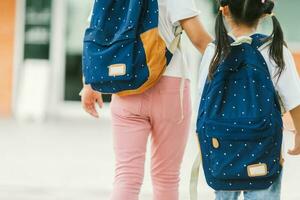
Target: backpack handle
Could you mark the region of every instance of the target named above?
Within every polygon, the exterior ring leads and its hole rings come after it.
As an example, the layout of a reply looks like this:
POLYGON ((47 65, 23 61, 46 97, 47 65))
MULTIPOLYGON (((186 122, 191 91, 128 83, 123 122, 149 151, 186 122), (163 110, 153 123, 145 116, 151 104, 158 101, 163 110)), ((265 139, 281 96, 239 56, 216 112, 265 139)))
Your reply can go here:
POLYGON ((251 46, 253 39, 251 37, 245 36, 241 36, 243 37, 240 37, 235 41, 232 43, 231 42, 231 46, 238 46, 244 43, 250 44, 251 46))

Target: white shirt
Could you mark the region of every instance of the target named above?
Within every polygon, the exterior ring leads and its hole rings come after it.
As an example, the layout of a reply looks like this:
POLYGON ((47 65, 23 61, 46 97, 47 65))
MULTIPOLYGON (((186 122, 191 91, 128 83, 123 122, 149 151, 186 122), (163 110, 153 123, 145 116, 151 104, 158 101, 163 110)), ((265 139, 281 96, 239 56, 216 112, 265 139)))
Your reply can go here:
MULTIPOLYGON (((199 11, 197 11, 194 0, 158 0, 159 8, 159 24, 158 28, 162 37, 169 47, 174 38, 174 27, 179 24, 179 21, 185 19, 197 16, 199 15, 199 11)), ((173 56, 173 57, 169 65, 163 75, 166 76, 179 77, 183 77, 183 68, 189 66, 185 66, 186 62, 183 53, 181 49, 177 49, 173 56)), ((189 78, 187 74, 185 78, 189 78)))
MULTIPOLYGON (((174 34, 174 28, 179 25, 179 21, 185 19, 198 16, 200 13, 196 8, 194 0, 158 0, 159 10, 159 23, 158 28, 161 36, 166 43, 168 48, 175 37, 174 34)), ((183 69, 187 63, 184 57, 184 55, 181 49, 177 49, 173 56, 173 57, 166 70, 163 75, 166 76, 179 77, 183 77, 183 69)), ((92 21, 91 20, 93 9, 92 9, 89 17, 88 22, 92 21)), ((185 78, 189 78, 188 73, 185 78)))
MULTIPOLYGON (((270 74, 271 74, 273 83, 282 100, 285 111, 289 111, 295 108, 300 105, 300 79, 296 67, 293 57, 290 51, 285 47, 283 53, 285 64, 285 68, 280 77, 274 76, 277 72, 277 68, 275 62, 270 58, 269 53, 269 46, 262 46, 259 50, 263 56, 267 64, 270 74)), ((208 46, 203 56, 202 62, 200 67, 202 68, 200 73, 199 80, 199 87, 200 97, 201 97, 208 74, 209 70, 209 67, 215 51, 215 45, 211 43, 208 46)))

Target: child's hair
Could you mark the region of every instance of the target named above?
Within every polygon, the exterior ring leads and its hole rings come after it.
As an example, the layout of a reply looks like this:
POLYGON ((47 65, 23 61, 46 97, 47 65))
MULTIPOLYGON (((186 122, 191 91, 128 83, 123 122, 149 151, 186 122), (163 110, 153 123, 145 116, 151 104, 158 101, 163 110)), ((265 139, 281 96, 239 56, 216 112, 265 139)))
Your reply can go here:
MULTIPOLYGON (((284 69, 285 63, 283 57, 283 48, 286 44, 285 43, 282 29, 278 20, 273 14, 274 2, 271 0, 219 0, 221 7, 228 6, 231 14, 232 18, 236 24, 241 24, 246 25, 250 27, 255 26, 259 21, 262 16, 267 15, 271 15, 273 23, 273 31, 271 35, 265 41, 271 41, 269 55, 274 60, 278 67, 278 70, 276 74, 279 77, 284 69)), ((216 50, 212 61, 210 67, 209 74, 209 78, 212 78, 214 73, 217 69, 217 67, 221 60, 225 58, 230 52, 231 48, 230 43, 225 25, 224 25, 222 9, 220 9, 216 19, 215 29, 216 37, 216 50)))

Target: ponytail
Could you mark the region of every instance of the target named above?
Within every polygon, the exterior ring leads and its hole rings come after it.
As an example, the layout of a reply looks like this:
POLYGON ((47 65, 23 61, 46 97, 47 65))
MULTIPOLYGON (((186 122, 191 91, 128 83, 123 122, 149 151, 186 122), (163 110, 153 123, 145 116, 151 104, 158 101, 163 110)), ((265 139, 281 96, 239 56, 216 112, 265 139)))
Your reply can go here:
MULTIPOLYGON (((219 62, 220 64, 221 59, 225 57, 229 54, 230 50, 230 44, 227 31, 224 23, 222 10, 221 9, 218 13, 216 20, 215 26, 216 40, 215 42, 216 46, 215 54, 214 55, 211 64, 210 63, 209 76, 208 74, 209 79, 213 79, 213 75, 217 69, 219 62)), ((222 5, 220 6, 226 6, 224 5, 220 4, 222 5)))
POLYGON ((274 61, 277 65, 278 69, 275 76, 278 76, 278 79, 285 67, 285 64, 283 54, 283 50, 284 46, 287 46, 284 40, 284 35, 280 24, 273 12, 274 7, 275 5, 273 1, 271 0, 266 0, 262 8, 263 8, 262 12, 271 16, 272 21, 273 25, 273 31, 269 37, 268 36, 267 41, 271 41, 269 55, 274 61))
POLYGON ((270 47, 269 56, 273 59, 276 64, 278 69, 276 74, 279 78, 285 67, 285 64, 283 54, 283 49, 286 44, 284 40, 283 32, 279 22, 275 16, 274 17, 273 10, 275 5, 273 0, 219 0, 221 8, 216 18, 215 30, 216 38, 215 44, 216 46, 216 50, 210 65, 209 74, 208 78, 212 79, 215 72, 217 68, 221 61, 227 57, 231 50, 230 42, 223 18, 223 8, 228 5, 232 17, 234 21, 238 24, 244 24, 250 26, 256 25, 261 17, 265 15, 271 15, 272 20, 273 24, 273 31, 271 35, 266 38, 266 42, 270 40, 270 47))
POLYGON ((283 54, 283 49, 286 44, 284 40, 284 35, 280 24, 275 15, 271 14, 273 16, 271 16, 273 24, 273 31, 269 38, 272 41, 270 45, 270 49, 269 53, 270 57, 274 60, 277 65, 278 69, 276 75, 279 78, 281 74, 285 67, 285 64, 283 54))

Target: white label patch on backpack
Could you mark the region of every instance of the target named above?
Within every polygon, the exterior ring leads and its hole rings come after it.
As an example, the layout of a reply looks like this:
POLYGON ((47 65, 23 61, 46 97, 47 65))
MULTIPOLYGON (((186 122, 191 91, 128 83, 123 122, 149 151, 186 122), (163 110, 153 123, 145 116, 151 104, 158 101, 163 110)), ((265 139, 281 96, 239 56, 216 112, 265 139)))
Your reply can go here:
POLYGON ((126 65, 124 64, 116 64, 108 66, 109 70, 109 76, 122 76, 126 74, 126 65))
POLYGON ((268 172, 267 165, 264 163, 260 164, 249 165, 247 168, 249 178, 250 177, 256 177, 263 176, 267 175, 268 172))

